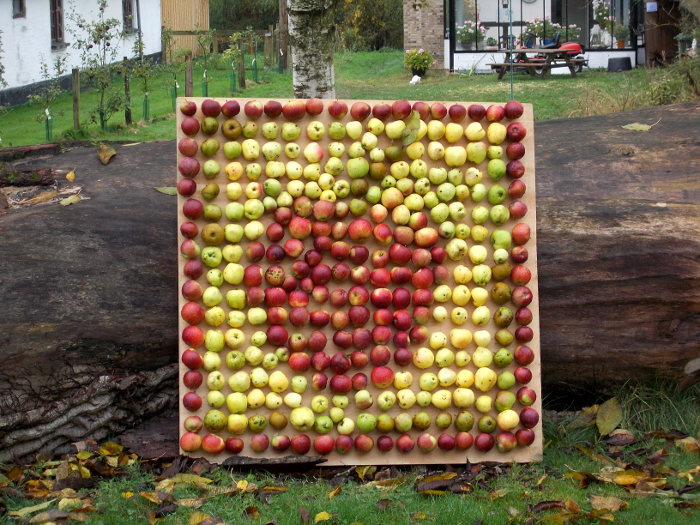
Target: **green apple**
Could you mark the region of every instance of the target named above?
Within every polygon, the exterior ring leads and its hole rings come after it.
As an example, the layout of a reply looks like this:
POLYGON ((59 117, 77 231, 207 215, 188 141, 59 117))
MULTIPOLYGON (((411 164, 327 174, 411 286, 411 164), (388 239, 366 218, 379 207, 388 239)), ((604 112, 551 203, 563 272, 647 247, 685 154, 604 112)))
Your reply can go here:
POLYGON ((372 414, 364 412, 358 415, 356 419, 356 427, 363 433, 369 433, 375 430, 376 426, 376 417, 372 414))
POLYGON ((330 139, 338 141, 341 140, 345 137, 346 133, 345 127, 342 123, 338 121, 333 121, 330 125, 328 129, 328 135, 330 139))
POLYGON ((285 122, 282 124, 281 135, 282 139, 288 142, 297 140, 301 134, 301 129, 296 123, 290 122, 285 122))

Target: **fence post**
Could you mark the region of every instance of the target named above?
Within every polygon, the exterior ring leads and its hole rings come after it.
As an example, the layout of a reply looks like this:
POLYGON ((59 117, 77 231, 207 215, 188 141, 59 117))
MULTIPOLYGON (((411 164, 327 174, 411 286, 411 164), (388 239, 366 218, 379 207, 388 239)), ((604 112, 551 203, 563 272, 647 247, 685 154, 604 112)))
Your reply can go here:
POLYGON ((72 88, 73 110, 73 126, 75 130, 80 130, 80 76, 78 68, 72 68, 72 88))
POLYGON ((185 72, 185 97, 193 97, 193 85, 192 56, 188 54, 185 72))
POLYGON ((129 76, 128 58, 123 56, 123 63, 124 85, 125 98, 126 102, 124 113, 125 118, 125 122, 128 126, 132 124, 131 101, 130 91, 129 76))
POLYGON ((287 0, 279 0, 279 50, 280 48, 279 57, 281 62, 280 69, 282 70, 286 70, 288 66, 287 56, 288 46, 288 23, 287 0))
POLYGON ((239 47, 241 51, 239 62, 238 73, 238 82, 241 89, 246 89, 246 85, 245 62, 245 50, 242 41, 239 41, 239 47))

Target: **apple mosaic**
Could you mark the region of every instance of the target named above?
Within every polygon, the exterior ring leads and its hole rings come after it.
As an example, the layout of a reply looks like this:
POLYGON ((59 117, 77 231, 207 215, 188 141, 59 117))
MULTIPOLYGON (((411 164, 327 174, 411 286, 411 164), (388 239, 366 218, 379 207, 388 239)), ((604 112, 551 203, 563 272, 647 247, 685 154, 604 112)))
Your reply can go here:
POLYGON ((180 312, 180 446, 183 453, 220 462, 234 454, 264 458, 298 454, 327 456, 328 464, 457 463, 466 461, 531 461, 541 457, 540 399, 532 107, 512 101, 505 104, 417 102, 219 99, 179 99, 177 158, 180 312))

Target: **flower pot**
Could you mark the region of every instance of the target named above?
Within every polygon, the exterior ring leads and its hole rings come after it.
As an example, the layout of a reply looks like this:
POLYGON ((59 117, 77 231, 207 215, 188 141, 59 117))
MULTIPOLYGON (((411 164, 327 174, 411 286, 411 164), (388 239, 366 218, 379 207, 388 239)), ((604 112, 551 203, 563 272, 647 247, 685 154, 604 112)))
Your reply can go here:
POLYGON ((421 69, 411 68, 412 75, 415 76, 417 76, 416 75, 421 77, 425 76, 426 73, 426 69, 421 69))
POLYGON ((617 46, 617 48, 622 49, 625 47, 625 44, 623 40, 617 40, 616 44, 617 46))

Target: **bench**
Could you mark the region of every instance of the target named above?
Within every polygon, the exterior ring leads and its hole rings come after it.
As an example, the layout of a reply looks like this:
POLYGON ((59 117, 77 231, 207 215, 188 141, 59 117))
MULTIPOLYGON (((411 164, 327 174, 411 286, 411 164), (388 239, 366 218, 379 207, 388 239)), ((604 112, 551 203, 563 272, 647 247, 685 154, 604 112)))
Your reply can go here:
POLYGON ((577 67, 587 65, 587 60, 582 58, 571 58, 568 62, 563 59, 557 58, 547 63, 547 59, 536 60, 532 60, 525 62, 516 62, 512 63, 508 62, 488 64, 492 70, 498 70, 499 74, 498 79, 502 78, 506 72, 510 70, 511 64, 513 67, 513 71, 525 71, 529 74, 543 76, 552 68, 568 67, 572 66, 577 67))

